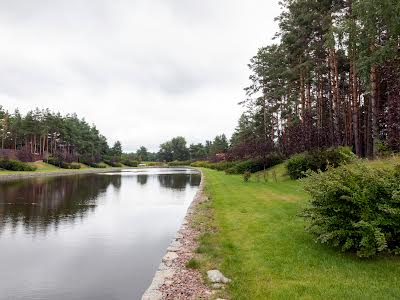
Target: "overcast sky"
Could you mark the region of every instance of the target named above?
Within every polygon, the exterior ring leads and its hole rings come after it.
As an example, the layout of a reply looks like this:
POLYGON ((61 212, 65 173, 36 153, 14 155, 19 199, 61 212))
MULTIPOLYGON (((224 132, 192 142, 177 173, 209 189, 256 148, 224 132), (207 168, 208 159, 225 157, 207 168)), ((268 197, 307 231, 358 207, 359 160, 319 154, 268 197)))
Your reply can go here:
POLYGON ((278 0, 62 0, 0 0, 0 104, 10 111, 18 108, 23 112, 37 107, 50 109, 64 114, 75 112, 90 123, 94 123, 110 142, 120 140, 125 151, 135 151, 141 144, 155 151, 160 143, 179 135, 185 136, 189 142, 202 142, 222 133, 231 134, 243 109, 236 104, 245 98, 243 89, 249 82, 247 64, 258 48, 269 43, 277 29, 274 19, 279 13, 278 0))

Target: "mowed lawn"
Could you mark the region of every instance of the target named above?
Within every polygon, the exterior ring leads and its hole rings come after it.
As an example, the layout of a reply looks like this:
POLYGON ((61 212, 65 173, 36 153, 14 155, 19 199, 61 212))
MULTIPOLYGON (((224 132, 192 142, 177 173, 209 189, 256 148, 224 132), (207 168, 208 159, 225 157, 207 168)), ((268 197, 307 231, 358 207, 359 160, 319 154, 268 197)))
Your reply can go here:
POLYGON ((206 180, 206 190, 211 200, 200 209, 209 213, 202 214, 213 216, 207 222, 208 232, 202 236, 198 252, 202 253, 201 264, 202 271, 212 268, 218 268, 232 281, 227 290, 220 292, 219 296, 231 299, 400 299, 400 258, 386 256, 368 260, 358 258, 354 255, 340 253, 324 245, 316 244, 311 235, 304 230, 305 222, 299 215, 309 196, 303 192, 299 182, 289 180, 283 174, 284 166, 280 165, 275 168, 278 182, 274 182, 269 171, 269 180, 266 184, 261 176, 259 181, 254 177, 246 184, 240 176, 226 175, 222 172, 207 169, 203 170, 206 180))

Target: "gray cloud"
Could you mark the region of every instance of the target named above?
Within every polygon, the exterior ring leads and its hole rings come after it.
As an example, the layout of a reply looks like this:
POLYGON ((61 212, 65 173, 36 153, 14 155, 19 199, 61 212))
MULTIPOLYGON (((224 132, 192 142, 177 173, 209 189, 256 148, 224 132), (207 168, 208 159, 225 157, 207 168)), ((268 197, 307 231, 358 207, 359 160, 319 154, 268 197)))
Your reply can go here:
POLYGON ((0 39, 2 43, 0 50, 0 104, 11 110, 19 107, 24 111, 37 107, 47 107, 64 113, 74 112, 92 122, 112 141, 120 138, 126 150, 135 150, 141 143, 155 150, 162 141, 176 135, 185 135, 193 142, 199 142, 223 132, 230 134, 242 109, 235 104, 244 98, 243 89, 248 83, 247 62, 260 46, 268 43, 277 28, 271 20, 279 13, 277 0, 270 1, 256 0, 209 0, 199 1, 177 0, 44 0, 31 1, 19 0, 9 1, 1 0, 0 5, 0 39))

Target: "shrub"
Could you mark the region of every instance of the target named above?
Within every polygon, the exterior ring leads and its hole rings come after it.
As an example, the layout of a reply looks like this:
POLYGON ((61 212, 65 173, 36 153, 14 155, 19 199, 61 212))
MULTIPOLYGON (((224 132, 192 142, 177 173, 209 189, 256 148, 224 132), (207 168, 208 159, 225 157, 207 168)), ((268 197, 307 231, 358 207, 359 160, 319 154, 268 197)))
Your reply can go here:
POLYGON ((114 160, 109 160, 105 159, 104 162, 108 165, 112 167, 122 167, 122 164, 121 163, 114 160))
POLYGON ((78 163, 77 163, 71 162, 73 163, 64 163, 62 164, 62 168, 69 169, 80 169, 81 167, 82 166, 78 163))
POLYGON ((246 170, 243 174, 243 178, 244 182, 248 182, 250 180, 251 176, 251 172, 247 171, 246 170))
POLYGON ((61 168, 66 169, 80 169, 81 167, 81 165, 79 163, 69 162, 62 161, 59 157, 49 157, 47 161, 48 163, 61 168))
POLYGON ((238 174, 243 174, 246 172, 254 173, 259 171, 263 170, 264 166, 263 162, 259 159, 255 160, 248 160, 240 162, 239 162, 235 165, 235 169, 236 169, 238 174))
POLYGON ((96 163, 92 162, 90 163, 86 163, 87 165, 93 168, 106 168, 107 166, 106 164, 102 163, 96 163))
POLYGON ((192 161, 188 160, 190 161, 173 161, 168 163, 168 166, 174 167, 175 166, 190 166, 192 163, 192 161))
POLYGON ((152 167, 162 166, 164 164, 161 162, 149 162, 148 161, 147 166, 152 167))
POLYGON ((304 180, 306 191, 310 193, 311 199, 309 207, 305 210, 303 215, 309 220, 308 230, 316 236, 316 240, 321 243, 327 243, 344 251, 355 251, 359 257, 370 257, 382 252, 400 254, 400 170, 394 170, 376 169, 359 164, 352 164, 329 170, 325 173, 314 173, 304 180))
POLYGON ((325 171, 327 170, 328 166, 337 167, 343 164, 348 163, 355 159, 355 155, 354 155, 349 147, 341 147, 337 148, 331 148, 322 150, 320 149, 295 155, 290 158, 286 166, 289 175, 291 179, 298 179, 304 177, 307 170, 318 171, 318 170, 325 171))
MULTIPOLYGON (((208 168, 220 171, 225 171, 226 174, 243 174, 247 171, 251 173, 255 173, 264 169, 264 160, 260 158, 255 159, 251 159, 242 161, 224 161, 213 163, 205 161, 200 161, 194 162, 190 165, 194 167, 199 167, 208 168)), ((265 163, 265 167, 269 168, 278 164, 282 162, 283 158, 278 154, 272 153, 266 156, 265 163)))
POLYGON ((0 160, 0 168, 13 171, 35 171, 37 168, 28 164, 17 160, 1 159, 0 160))
POLYGON ((207 167, 208 163, 207 161, 197 161, 190 164, 192 165, 190 166, 195 167, 207 167))
POLYGON ((309 160, 307 159, 305 154, 296 154, 291 157, 288 161, 286 167, 289 175, 291 179, 297 179, 303 177, 304 177, 304 173, 309 169, 310 169, 309 160))
POLYGON ((136 161, 125 159, 127 160, 123 160, 122 163, 127 166, 130 167, 138 167, 139 163, 140 162, 136 161))

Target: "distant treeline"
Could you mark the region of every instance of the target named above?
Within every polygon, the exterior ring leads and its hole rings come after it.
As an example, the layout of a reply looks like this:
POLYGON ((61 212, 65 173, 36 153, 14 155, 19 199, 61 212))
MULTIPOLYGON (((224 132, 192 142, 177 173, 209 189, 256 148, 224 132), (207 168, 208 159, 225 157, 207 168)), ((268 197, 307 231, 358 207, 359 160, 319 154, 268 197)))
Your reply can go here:
POLYGON ((135 153, 122 154, 123 159, 135 160, 138 161, 161 161, 159 162, 184 161, 211 160, 215 160, 218 155, 224 156, 229 151, 229 143, 224 133, 215 137, 213 141, 207 141, 203 144, 201 143, 187 145, 187 142, 185 138, 181 136, 175 137, 168 141, 161 144, 158 152, 154 153, 148 152, 147 148, 143 146, 138 149, 135 153))
POLYGON ((348 1, 282 0, 282 12, 277 19, 279 26, 276 43, 259 49, 257 54, 250 60, 251 84, 246 90, 248 98, 243 102, 246 108, 232 139, 232 153, 237 157, 265 155, 263 153, 276 151, 286 156, 296 153, 314 149, 342 146, 350 146, 358 156, 375 157, 379 152, 400 151, 400 0, 356 0, 348 1))
POLYGON ((83 119, 79 119, 76 114, 69 114, 64 116, 59 113, 54 113, 47 109, 43 110, 36 109, 23 115, 17 110, 13 113, 6 112, 0 105, 0 139, 2 152, 3 156, 12 156, 23 161, 31 161, 39 159, 47 159, 50 157, 56 157, 63 161, 69 162, 76 161, 88 163, 94 163, 106 160, 120 159, 122 152, 121 142, 116 142, 113 147, 109 147, 106 138, 102 135, 94 125, 90 125, 83 119))

